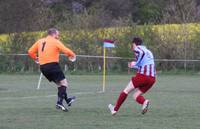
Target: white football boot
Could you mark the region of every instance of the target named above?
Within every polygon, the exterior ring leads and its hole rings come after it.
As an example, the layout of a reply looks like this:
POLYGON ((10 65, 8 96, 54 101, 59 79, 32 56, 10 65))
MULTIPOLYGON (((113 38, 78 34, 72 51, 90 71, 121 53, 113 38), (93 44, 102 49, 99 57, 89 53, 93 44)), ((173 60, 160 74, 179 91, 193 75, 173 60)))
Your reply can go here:
POLYGON ((56 107, 56 109, 60 109, 65 112, 69 111, 68 110, 63 104, 58 104, 57 102, 56 107))
POLYGON ((145 114, 148 110, 150 104, 149 100, 145 100, 142 107, 142 114, 145 114))
POLYGON ((114 106, 111 104, 109 104, 108 107, 112 115, 114 115, 118 112, 114 110, 114 106))

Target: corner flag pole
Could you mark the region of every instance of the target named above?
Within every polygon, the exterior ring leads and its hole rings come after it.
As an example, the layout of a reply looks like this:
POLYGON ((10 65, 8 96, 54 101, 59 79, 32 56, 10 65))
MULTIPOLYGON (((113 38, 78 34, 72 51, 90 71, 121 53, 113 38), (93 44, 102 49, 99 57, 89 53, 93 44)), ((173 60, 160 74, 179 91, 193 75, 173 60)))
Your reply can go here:
POLYGON ((106 48, 104 46, 104 51, 103 60, 104 58, 103 65, 103 92, 105 92, 105 88, 106 76, 106 48))
POLYGON ((37 90, 41 89, 40 88, 40 86, 42 79, 43 74, 41 73, 38 81, 37 90))

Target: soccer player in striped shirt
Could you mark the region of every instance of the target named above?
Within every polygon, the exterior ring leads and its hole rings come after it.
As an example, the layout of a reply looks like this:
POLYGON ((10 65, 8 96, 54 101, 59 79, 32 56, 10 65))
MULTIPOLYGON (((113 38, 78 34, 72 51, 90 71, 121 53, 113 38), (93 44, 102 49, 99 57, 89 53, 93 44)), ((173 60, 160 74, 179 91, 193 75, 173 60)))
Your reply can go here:
POLYGON ((136 58, 136 62, 134 61, 130 62, 128 65, 128 67, 137 69, 137 71, 136 75, 132 77, 129 83, 126 88, 122 91, 121 92, 115 104, 116 105, 109 104, 108 107, 109 108, 112 115, 115 115, 118 111, 120 107, 126 99, 129 93, 133 91, 135 91, 133 95, 134 100, 139 104, 143 105, 142 106, 142 114, 145 114, 148 110, 148 109, 150 102, 149 100, 144 98, 143 95, 145 93, 152 87, 156 80, 156 72, 155 68, 154 59, 152 52, 146 48, 143 44, 143 43, 142 39, 138 37, 134 37, 132 43, 132 48, 131 48, 134 52, 136 58))
POLYGON ((60 41, 59 40, 59 32, 58 30, 54 28, 50 28, 48 31, 48 36, 44 38, 40 39, 32 45, 32 46, 28 51, 29 56, 38 62, 40 66, 40 69, 42 73, 50 82, 52 81, 57 84, 58 92, 58 99, 56 104, 56 108, 64 111, 68 111, 66 107, 63 104, 63 100, 65 100, 68 106, 71 106, 71 103, 75 100, 75 96, 71 97, 68 97, 67 95, 66 88, 68 87, 68 83, 63 72, 62 71, 59 65, 59 53, 60 51, 64 53, 71 61, 75 61, 76 60, 76 56, 74 52, 70 49, 64 46, 62 42, 60 41), (38 58, 37 56, 38 54, 38 58))

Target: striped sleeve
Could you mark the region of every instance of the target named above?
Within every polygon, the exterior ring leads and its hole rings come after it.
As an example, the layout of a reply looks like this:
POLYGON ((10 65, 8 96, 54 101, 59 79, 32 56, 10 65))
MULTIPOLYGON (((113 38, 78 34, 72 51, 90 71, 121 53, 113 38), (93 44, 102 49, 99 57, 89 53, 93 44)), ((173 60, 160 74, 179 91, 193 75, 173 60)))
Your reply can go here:
POLYGON ((136 56, 136 66, 138 66, 144 57, 145 53, 141 48, 137 47, 136 47, 134 51, 136 56))

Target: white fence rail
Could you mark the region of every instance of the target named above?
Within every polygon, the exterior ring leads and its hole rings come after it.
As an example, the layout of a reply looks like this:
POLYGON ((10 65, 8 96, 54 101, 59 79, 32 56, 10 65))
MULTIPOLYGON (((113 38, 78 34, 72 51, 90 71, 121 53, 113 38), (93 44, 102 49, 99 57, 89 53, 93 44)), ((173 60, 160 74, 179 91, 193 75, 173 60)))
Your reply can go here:
MULTIPOLYGON (((0 72, 17 72, 22 71, 20 72, 27 71, 37 71, 39 67, 35 64, 34 63, 27 54, 4 54, 0 53, 0 72)), ((77 55, 77 61, 73 64, 68 61, 64 54, 61 54, 60 61, 61 67, 67 71, 68 70, 84 71, 89 72, 101 71, 102 64, 103 60, 102 61, 103 56, 87 55, 77 55)), ((200 71, 200 60, 192 59, 155 59, 157 70, 164 71, 178 70, 191 71, 200 71)), ((115 72, 115 71, 119 72, 123 72, 127 71, 127 62, 128 62, 134 59, 130 58, 122 57, 113 57, 107 56, 106 58, 108 62, 107 64, 108 72, 111 71, 115 72)))

